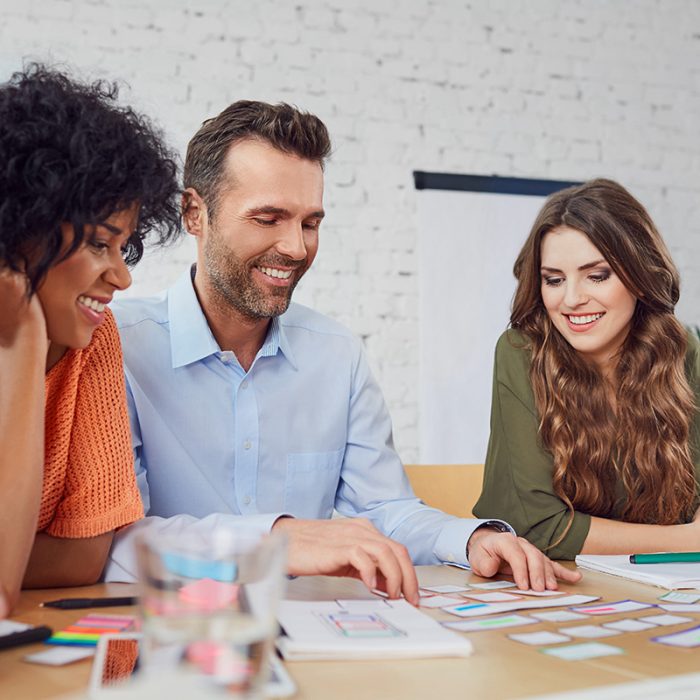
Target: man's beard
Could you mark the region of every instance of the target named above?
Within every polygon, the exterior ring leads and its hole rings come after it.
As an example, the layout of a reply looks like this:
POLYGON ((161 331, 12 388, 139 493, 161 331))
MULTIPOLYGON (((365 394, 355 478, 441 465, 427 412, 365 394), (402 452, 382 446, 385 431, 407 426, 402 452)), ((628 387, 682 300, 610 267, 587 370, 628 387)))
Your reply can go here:
POLYGON ((204 262, 206 271, 212 286, 223 303, 250 319, 272 318, 280 315, 286 311, 289 305, 293 291, 308 267, 306 260, 299 261, 275 254, 263 255, 246 265, 231 251, 220 243, 219 239, 215 235, 209 237, 204 247, 204 262), (279 267, 293 268, 291 285, 282 287, 269 285, 265 290, 253 282, 252 267, 279 267))

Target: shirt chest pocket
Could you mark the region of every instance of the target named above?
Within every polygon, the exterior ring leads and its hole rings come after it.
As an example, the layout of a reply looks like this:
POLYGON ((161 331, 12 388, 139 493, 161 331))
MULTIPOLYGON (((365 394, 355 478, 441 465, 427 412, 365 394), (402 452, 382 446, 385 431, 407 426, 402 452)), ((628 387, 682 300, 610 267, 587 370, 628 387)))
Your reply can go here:
POLYGON ((344 452, 344 449, 334 451, 311 453, 288 453, 285 495, 285 511, 296 517, 313 519, 330 517, 332 513, 339 481, 344 452))

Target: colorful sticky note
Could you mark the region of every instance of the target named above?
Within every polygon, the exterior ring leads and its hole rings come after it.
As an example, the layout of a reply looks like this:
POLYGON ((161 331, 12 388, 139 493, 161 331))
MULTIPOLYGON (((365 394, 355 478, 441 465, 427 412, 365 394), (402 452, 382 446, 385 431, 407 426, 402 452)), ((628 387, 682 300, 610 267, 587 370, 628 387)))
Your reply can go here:
POLYGON ((581 606, 572 608, 573 611, 583 613, 589 615, 601 615, 616 614, 626 612, 630 612, 655 606, 651 604, 628 600, 624 600, 606 604, 600 604, 581 606))
POLYGON ((201 611, 213 611, 227 607, 237 600, 239 592, 239 585, 225 582, 217 581, 210 578, 204 578, 182 587, 178 593, 180 601, 201 611))
POLYGON ((521 600, 520 596, 498 591, 490 591, 492 592, 478 593, 468 593, 464 595, 472 600, 489 603, 496 602, 506 602, 518 600, 521 600))
POLYGON ((571 661, 582 660, 607 656, 624 654, 624 650, 604 643, 589 642, 551 648, 540 650, 545 654, 565 660, 571 661))
POLYGON ((484 618, 476 620, 469 620, 450 622, 443 622, 442 625, 450 629, 463 632, 482 631, 505 628, 506 627, 521 626, 531 624, 537 624, 537 620, 525 616, 514 614, 497 617, 484 618))
POLYGON ((659 600, 672 603, 691 604, 700 601, 700 594, 677 591, 670 591, 659 597, 659 600))

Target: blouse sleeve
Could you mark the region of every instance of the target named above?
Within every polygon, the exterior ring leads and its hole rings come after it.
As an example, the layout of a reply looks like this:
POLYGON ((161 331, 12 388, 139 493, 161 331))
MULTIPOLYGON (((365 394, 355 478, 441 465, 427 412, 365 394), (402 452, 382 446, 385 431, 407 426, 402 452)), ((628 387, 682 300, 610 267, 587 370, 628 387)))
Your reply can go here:
POLYGON ((473 511, 478 517, 499 518, 508 521, 518 533, 554 559, 573 559, 581 551, 590 527, 590 515, 574 511, 573 521, 565 537, 555 547, 551 546, 564 532, 571 518, 570 512, 566 505, 554 492, 552 484, 553 462, 551 455, 542 448, 538 434, 539 423, 528 373, 530 360, 524 337, 516 332, 507 330, 498 341, 495 358, 491 414, 491 430, 485 466, 483 491, 473 511))
POLYGON ((53 520, 46 531, 53 536, 71 538, 93 537, 116 529, 143 517, 143 510, 134 472, 120 340, 111 312, 107 309, 105 322, 94 332, 91 343, 83 352, 69 451, 64 493, 53 520))
POLYGON ((696 407, 691 422, 689 440, 692 460, 695 467, 696 491, 695 509, 700 505, 700 343, 694 331, 688 329, 688 348, 686 356, 685 369, 687 378, 694 397, 696 407))

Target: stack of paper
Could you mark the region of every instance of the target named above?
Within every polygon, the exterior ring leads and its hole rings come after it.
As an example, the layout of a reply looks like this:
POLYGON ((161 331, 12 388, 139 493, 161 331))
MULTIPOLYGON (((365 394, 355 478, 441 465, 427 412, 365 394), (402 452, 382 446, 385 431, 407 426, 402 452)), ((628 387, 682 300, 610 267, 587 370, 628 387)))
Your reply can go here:
POLYGON ((472 646, 467 639, 443 627, 433 619, 402 600, 374 600, 304 601, 282 601, 278 618, 284 634, 276 643, 285 659, 296 660, 339 659, 371 659, 413 657, 463 657, 471 654, 472 646))
POLYGON ((700 563, 631 564, 629 560, 629 555, 578 555, 576 559, 576 564, 581 567, 672 590, 691 588, 700 588, 700 563))

